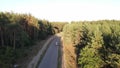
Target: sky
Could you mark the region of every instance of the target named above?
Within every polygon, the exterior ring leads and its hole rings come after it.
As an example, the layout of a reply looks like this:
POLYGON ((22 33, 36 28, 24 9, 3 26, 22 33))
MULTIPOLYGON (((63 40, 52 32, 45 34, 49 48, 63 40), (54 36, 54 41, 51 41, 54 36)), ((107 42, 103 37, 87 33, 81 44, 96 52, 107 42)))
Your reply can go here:
POLYGON ((112 20, 110 19, 120 20, 120 0, 0 0, 0 11, 5 12, 5 11, 9 12, 13 11, 11 12, 20 13, 27 13, 27 14, 29 13, 36 17, 36 18, 41 19, 45 19, 49 21, 78 21, 91 20, 89 21, 94 20, 103 20, 107 19, 112 20))

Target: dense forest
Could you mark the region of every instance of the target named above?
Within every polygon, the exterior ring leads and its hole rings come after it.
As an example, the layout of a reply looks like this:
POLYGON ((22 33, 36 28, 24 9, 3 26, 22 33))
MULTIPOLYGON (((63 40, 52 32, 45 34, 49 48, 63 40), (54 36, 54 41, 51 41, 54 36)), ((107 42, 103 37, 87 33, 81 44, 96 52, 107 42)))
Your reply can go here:
POLYGON ((78 65, 77 63, 78 68, 120 68, 120 21, 116 20, 102 20, 98 21, 92 21, 76 22, 71 22, 71 24, 68 24, 64 26, 63 31, 64 35, 63 33, 64 38, 63 36, 65 43, 73 44, 72 45, 74 48, 75 46, 75 52, 77 56, 76 59, 77 57, 77 61, 78 65))
POLYGON ((36 18, 30 14, 21 14, 10 12, 0 12, 0 68, 12 68, 12 64, 13 66, 14 64, 18 58, 26 56, 26 53, 23 51, 29 48, 28 47, 32 46, 36 40, 41 40, 46 39, 49 35, 53 35, 61 31, 62 31, 63 26, 67 23, 65 21, 64 23, 58 22, 60 23, 56 22, 50 22, 46 20, 40 20, 36 18))
POLYGON ((21 57, 27 56, 25 50, 32 46, 37 40, 43 40, 47 38, 48 36, 53 35, 62 31, 63 31, 63 40, 67 45, 67 43, 72 45, 76 49, 74 50, 77 56, 76 59, 78 60, 76 60, 78 68, 120 68, 120 21, 118 20, 108 20, 92 21, 74 22, 74 21, 69 24, 65 24, 68 22, 50 22, 46 20, 41 20, 37 18, 36 18, 30 14, 21 14, 10 12, 0 12, 0 67, 3 68, 12 68, 12 66, 16 63, 16 59, 20 58, 21 57))

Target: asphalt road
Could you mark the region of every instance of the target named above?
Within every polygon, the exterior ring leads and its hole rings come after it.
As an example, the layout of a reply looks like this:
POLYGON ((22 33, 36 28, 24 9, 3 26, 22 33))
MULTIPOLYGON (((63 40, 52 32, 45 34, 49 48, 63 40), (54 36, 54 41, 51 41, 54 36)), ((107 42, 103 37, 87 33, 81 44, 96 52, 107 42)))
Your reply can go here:
POLYGON ((58 49, 60 42, 60 37, 56 37, 49 45, 49 47, 44 56, 41 62, 38 66, 38 68, 57 68, 57 66, 58 60, 57 62, 58 58, 58 49))

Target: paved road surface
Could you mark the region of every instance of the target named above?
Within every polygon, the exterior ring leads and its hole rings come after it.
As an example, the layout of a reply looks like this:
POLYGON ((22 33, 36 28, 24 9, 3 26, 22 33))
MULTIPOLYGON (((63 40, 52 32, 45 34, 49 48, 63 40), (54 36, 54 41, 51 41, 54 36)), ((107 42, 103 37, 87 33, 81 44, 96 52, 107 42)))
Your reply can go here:
POLYGON ((61 38, 57 37, 50 43, 48 50, 47 49, 46 53, 43 58, 41 62, 38 66, 38 68, 57 68, 57 66, 58 60, 57 62, 58 56, 58 48, 60 43, 60 39, 61 38), (56 44, 57 44, 57 45, 56 46, 56 44))

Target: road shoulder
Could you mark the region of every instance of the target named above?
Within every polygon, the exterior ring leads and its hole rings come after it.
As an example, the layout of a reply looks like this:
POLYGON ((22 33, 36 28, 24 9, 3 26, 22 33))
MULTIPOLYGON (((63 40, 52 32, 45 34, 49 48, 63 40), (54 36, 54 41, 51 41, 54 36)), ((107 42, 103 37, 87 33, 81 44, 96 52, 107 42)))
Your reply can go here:
POLYGON ((45 43, 42 48, 42 50, 41 48, 36 56, 34 56, 34 57, 30 62, 27 67, 28 68, 36 68, 37 65, 39 61, 40 57, 42 57, 42 55, 45 51, 47 47, 48 44, 53 40, 55 36, 53 36, 49 38, 45 43))

